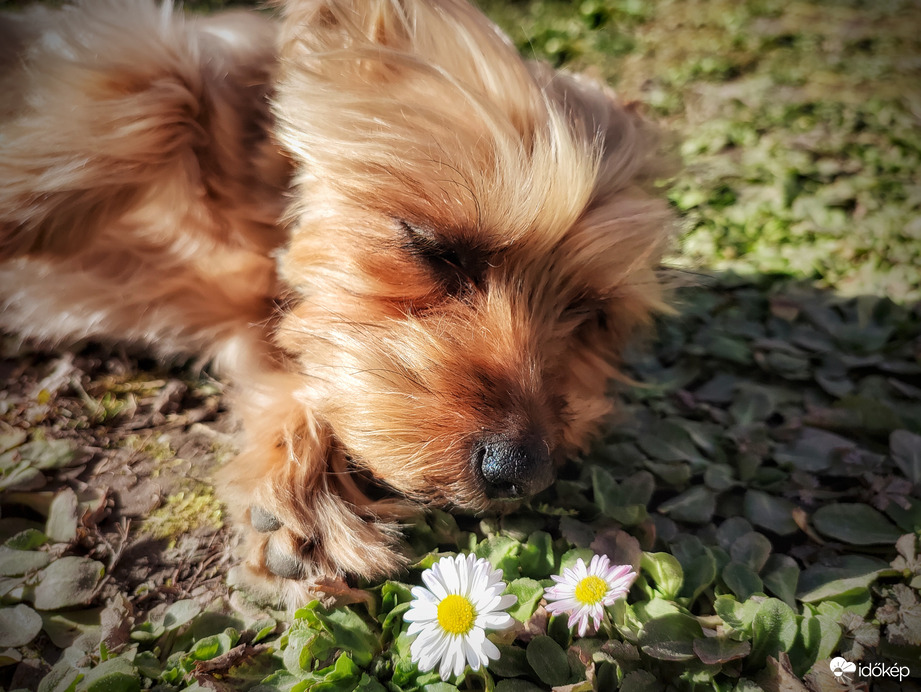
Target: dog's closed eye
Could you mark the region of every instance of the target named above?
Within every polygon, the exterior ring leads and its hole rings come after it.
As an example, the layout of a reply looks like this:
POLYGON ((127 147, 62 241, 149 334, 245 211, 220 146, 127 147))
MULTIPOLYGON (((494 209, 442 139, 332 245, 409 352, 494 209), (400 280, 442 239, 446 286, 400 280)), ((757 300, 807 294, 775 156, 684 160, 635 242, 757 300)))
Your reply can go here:
POLYGON ((449 295, 458 296, 482 286, 486 269, 489 265, 487 258, 480 248, 463 240, 449 241, 432 230, 403 220, 397 220, 405 237, 404 247, 414 256, 419 258, 433 274, 449 295))

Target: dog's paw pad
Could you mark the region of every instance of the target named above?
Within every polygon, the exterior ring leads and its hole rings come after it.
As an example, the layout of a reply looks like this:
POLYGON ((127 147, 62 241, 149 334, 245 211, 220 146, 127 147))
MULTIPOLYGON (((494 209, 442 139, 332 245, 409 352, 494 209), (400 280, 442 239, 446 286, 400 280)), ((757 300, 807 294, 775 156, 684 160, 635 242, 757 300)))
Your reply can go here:
POLYGON ((258 505, 251 505, 249 511, 250 523, 253 529, 261 533, 270 533, 276 531, 282 527, 281 521, 274 515, 264 508, 258 505))
POLYGON ((302 579, 305 574, 305 568, 303 562, 298 555, 287 550, 282 546, 278 545, 275 541, 269 540, 265 546, 264 555, 264 560, 266 568, 273 574, 279 577, 287 579, 302 579))

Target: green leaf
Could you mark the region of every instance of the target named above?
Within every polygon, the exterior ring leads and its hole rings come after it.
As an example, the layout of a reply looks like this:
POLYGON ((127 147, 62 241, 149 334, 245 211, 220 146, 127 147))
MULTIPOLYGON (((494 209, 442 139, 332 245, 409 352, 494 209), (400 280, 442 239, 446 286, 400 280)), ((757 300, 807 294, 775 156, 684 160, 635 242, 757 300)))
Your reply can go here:
POLYGON ((535 531, 530 535, 520 551, 519 558, 520 571, 523 576, 540 579, 548 577, 554 571, 555 559, 551 535, 543 531, 535 531))
POLYGON ((140 692, 141 686, 136 669, 124 655, 101 662, 90 670, 77 686, 77 692, 140 692))
POLYGON ((642 651, 653 658, 668 661, 686 661, 695 658, 693 645, 695 640, 703 637, 703 631, 698 621, 693 617, 680 613, 672 613, 647 621, 644 625, 639 637, 639 644, 642 651))
POLYGON ((751 644, 747 641, 736 641, 723 637, 706 637, 694 639, 693 644, 693 651, 702 662, 709 665, 720 664, 747 656, 751 650, 751 644))
POLYGON ((798 600, 809 603, 814 602, 864 589, 874 582, 882 572, 889 570, 889 564, 881 560, 857 555, 842 555, 811 566, 800 574, 798 600))
POLYGON ((687 461, 693 464, 701 463, 706 461, 698 451, 689 433, 677 423, 670 421, 659 421, 650 426, 650 430, 637 438, 637 443, 646 454, 659 461, 670 462, 687 461))
POLYGON ((72 662, 62 657, 53 667, 50 671, 39 683, 37 692, 73 692, 76 688, 77 684, 83 679, 84 675, 82 672, 76 669, 72 662))
POLYGON ((560 645, 550 637, 545 635, 539 635, 531 640, 527 647, 526 652, 527 661, 536 674, 543 683, 550 686, 558 686, 566 684, 569 680, 570 674, 570 668, 566 654, 560 645))
POLYGON ((189 622, 201 613, 201 606, 195 601, 191 599, 184 599, 175 602, 168 607, 163 616, 162 623, 165 630, 169 631, 177 629, 189 622))
POLYGON ((721 595, 714 600, 714 611, 726 624, 733 628, 749 634, 752 629, 754 619, 760 608, 760 603, 752 599, 741 603, 731 596, 721 595))
POLYGON ((816 511, 812 518, 814 526, 824 535, 854 545, 893 545, 901 533, 883 514, 868 505, 860 503, 838 503, 823 506, 816 511))
POLYGON ((78 511, 79 502, 76 494, 71 488, 67 488, 56 494, 50 505, 45 532, 53 542, 69 543, 77 537, 78 511))
POLYGON ((34 590, 34 606, 40 610, 53 610, 84 605, 90 602, 95 592, 96 587, 104 572, 102 563, 81 557, 70 556, 60 558, 54 561, 39 574, 39 581, 34 590))
POLYGON ((525 680, 515 679, 505 679, 496 682, 495 692, 544 692, 545 689, 525 680))
POLYGON ((747 667, 758 669, 764 666, 768 656, 776 658, 780 652, 790 652, 797 638, 798 628, 795 613, 789 606, 777 599, 769 598, 762 602, 752 624, 752 650, 747 662, 747 667))
POLYGON ((330 611, 322 611, 317 608, 316 615, 330 634, 337 647, 350 653, 355 664, 362 666, 367 666, 375 655, 380 652, 381 643, 379 638, 361 616, 349 608, 337 608, 330 611))
POLYGON ((500 535, 494 535, 479 543, 474 551, 476 556, 488 560, 494 568, 502 570, 506 582, 518 577, 518 564, 517 557, 521 548, 521 543, 509 537, 500 535))
POLYGON ((762 534, 755 532, 750 532, 739 537, 730 547, 730 555, 733 560, 748 566, 755 574, 759 573, 767 561, 772 551, 771 542, 762 534))
POLYGON ((33 609, 22 604, 9 607, 0 607, 0 648, 19 647, 29 643, 38 634, 42 627, 42 619, 33 609))
POLYGON ((791 556, 780 554, 773 554, 768 559, 761 573, 764 587, 792 608, 796 608, 796 595, 800 574, 800 570, 795 560, 791 556))
POLYGON ((749 566, 738 562, 731 562, 722 569, 721 577, 727 586, 739 600, 745 600, 751 597, 753 594, 762 593, 764 587, 761 579, 749 566))
POLYGON ((674 520, 700 524, 706 523, 710 521, 715 511, 716 505, 714 492, 703 486, 694 486, 675 497, 660 504, 657 509, 660 513, 668 515, 674 520))
POLYGON ((515 677, 527 675, 533 675, 533 671, 527 661, 527 656, 525 650, 517 646, 502 644, 496 644, 500 654, 499 660, 489 660, 488 669, 498 676, 503 677, 515 677))
POLYGON ((889 441, 890 453, 896 464, 909 480, 916 485, 921 484, 921 435, 915 434, 905 430, 896 430, 891 433, 889 441))
POLYGON ((644 552, 641 561, 641 570, 647 573, 652 578, 656 585, 656 589, 665 599, 674 599, 681 590, 683 582, 683 572, 680 564, 675 557, 667 553, 656 553, 644 552))
POLYGON ((651 495, 651 490, 654 483, 652 476, 646 472, 633 482, 632 486, 617 483, 612 474, 599 466, 594 466, 591 471, 593 490, 595 502, 602 513, 627 526, 632 526, 644 520, 647 515, 645 505, 651 495))
POLYGON ((800 530, 793 518, 793 512, 796 507, 793 503, 785 499, 757 490, 747 490, 743 502, 745 517, 755 525, 765 528, 779 535, 790 535, 800 530))
POLYGON ((509 583, 506 591, 510 594, 515 595, 518 599, 517 604, 514 605, 507 611, 512 617, 521 622, 527 622, 533 614, 537 607, 539 602, 543 595, 543 588, 539 582, 529 578, 520 578, 509 583))
POLYGON ((5 541, 4 545, 9 548, 26 551, 32 550, 45 544, 48 540, 48 536, 38 530, 33 528, 29 528, 16 534, 5 541))
POLYGON ((76 443, 70 440, 62 439, 55 440, 37 440, 21 445, 18 450, 23 460, 27 461, 35 468, 42 470, 49 470, 61 468, 70 463, 76 455, 76 443))
POLYGON ((775 453, 776 460, 781 464, 788 464, 799 470, 809 472, 816 472, 825 470, 832 464, 835 459, 856 449, 855 443, 848 439, 826 431, 808 427, 803 429, 799 438, 790 446, 775 453))
POLYGON ((0 576, 19 576, 44 567, 51 561, 48 553, 35 551, 18 550, 5 546, 0 546, 0 576))

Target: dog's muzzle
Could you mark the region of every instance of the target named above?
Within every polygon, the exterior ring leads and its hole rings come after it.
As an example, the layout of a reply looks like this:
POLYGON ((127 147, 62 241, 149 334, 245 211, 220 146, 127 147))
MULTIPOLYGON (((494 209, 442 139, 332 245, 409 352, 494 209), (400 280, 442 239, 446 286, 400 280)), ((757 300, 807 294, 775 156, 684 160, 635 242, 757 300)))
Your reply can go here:
POLYGON ((553 479, 552 461, 548 445, 541 439, 536 437, 516 440, 511 440, 501 437, 485 441, 474 450, 474 462, 478 467, 484 481, 487 495, 490 499, 515 499, 532 495, 549 486, 553 479))

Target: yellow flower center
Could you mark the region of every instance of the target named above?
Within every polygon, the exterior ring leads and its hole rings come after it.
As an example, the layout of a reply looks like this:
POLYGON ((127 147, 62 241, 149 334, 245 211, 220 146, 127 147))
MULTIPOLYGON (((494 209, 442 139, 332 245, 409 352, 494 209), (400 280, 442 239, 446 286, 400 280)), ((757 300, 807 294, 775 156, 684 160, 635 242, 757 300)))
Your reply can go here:
POLYGON ((607 591, 607 585, 605 581, 596 575, 590 575, 580 581, 576 586, 574 593, 575 599, 584 605, 595 605, 603 599, 607 591))
POLYGON ((468 599, 455 593, 445 597, 439 604, 437 610, 437 618, 440 625, 446 632, 457 635, 468 633, 473 627, 476 616, 475 610, 468 599))

